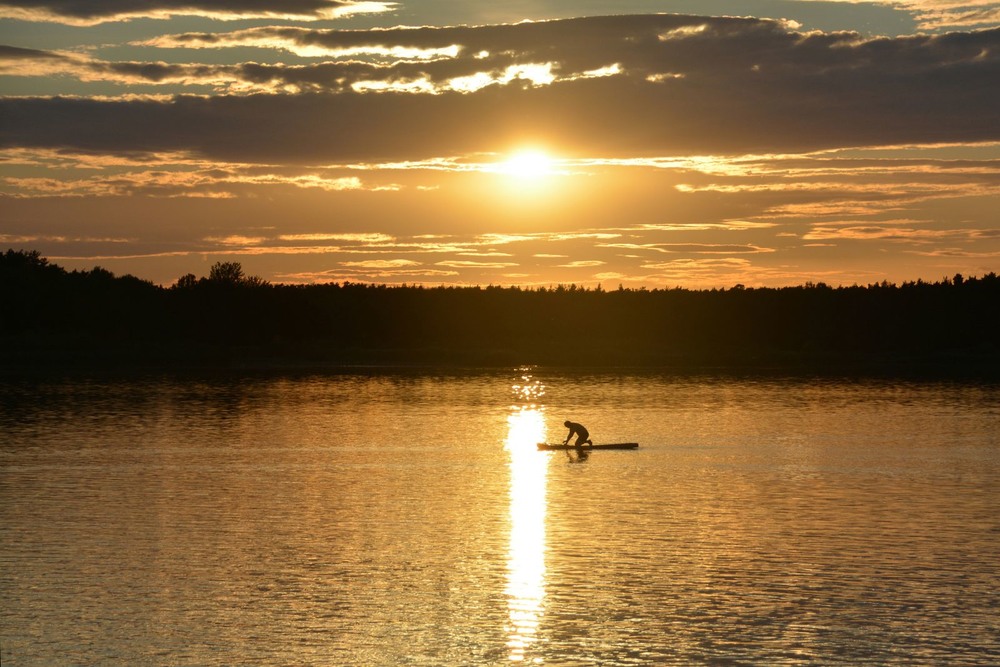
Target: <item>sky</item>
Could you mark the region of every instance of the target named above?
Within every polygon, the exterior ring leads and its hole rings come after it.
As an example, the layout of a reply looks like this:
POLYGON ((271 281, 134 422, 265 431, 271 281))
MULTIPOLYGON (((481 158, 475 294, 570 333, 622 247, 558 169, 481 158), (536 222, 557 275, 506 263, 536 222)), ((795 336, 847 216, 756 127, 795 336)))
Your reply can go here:
POLYGON ((978 276, 1000 268, 1000 3, 978 0, 886 0, 875 2, 788 0, 229 0, 0 0, 0 248, 35 250, 68 269, 104 268, 169 286, 186 273, 204 277, 215 262, 239 261, 246 272, 276 283, 368 282, 390 284, 682 288, 773 287, 823 282, 834 286, 978 276))

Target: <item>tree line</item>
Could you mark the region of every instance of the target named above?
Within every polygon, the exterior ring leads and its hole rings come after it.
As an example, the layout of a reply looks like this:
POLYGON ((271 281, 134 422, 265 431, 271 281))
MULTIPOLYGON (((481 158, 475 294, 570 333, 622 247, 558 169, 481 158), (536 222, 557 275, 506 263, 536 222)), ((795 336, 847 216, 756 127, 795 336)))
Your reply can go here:
POLYGON ((129 275, 117 276, 99 266, 89 271, 69 271, 49 262, 36 251, 8 251, 0 256, 1 358, 9 365, 160 365, 227 366, 393 364, 494 365, 525 364, 561 365, 587 369, 628 366, 682 370, 754 370, 777 369, 843 372, 929 372, 996 376, 1000 367, 997 334, 1000 317, 1000 278, 992 272, 980 277, 955 276, 935 282, 876 283, 865 286, 833 287, 821 283, 779 288, 682 289, 587 289, 571 285, 546 288, 393 286, 359 283, 308 285, 273 284, 245 273, 239 263, 217 263, 204 278, 189 274, 167 289, 129 275))

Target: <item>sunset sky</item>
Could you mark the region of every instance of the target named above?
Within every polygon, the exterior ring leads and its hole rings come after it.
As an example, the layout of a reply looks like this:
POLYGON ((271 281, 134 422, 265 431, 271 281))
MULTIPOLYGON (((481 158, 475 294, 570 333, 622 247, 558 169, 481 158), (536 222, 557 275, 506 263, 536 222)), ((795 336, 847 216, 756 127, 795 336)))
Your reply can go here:
POLYGON ((281 284, 347 281, 396 284, 645 287, 783 286, 814 282, 842 285, 977 275, 1000 270, 1000 3, 977 0, 886 0, 877 3, 790 0, 436 0, 12 0, 0 5, 0 248, 33 249, 68 269, 101 267, 168 285, 184 274, 205 275, 216 261, 240 261, 247 272, 281 284))

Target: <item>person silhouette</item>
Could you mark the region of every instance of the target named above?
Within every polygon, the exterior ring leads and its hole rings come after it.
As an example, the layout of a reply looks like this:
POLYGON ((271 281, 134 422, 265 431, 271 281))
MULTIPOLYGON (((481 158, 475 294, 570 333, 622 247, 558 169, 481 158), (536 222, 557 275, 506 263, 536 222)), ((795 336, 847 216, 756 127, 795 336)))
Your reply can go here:
POLYGON ((569 429, 569 433, 564 441, 564 445, 569 443, 569 440, 573 437, 574 433, 577 437, 574 445, 579 448, 585 444, 590 445, 594 445, 589 435, 589 431, 581 424, 566 420, 563 425, 569 429))

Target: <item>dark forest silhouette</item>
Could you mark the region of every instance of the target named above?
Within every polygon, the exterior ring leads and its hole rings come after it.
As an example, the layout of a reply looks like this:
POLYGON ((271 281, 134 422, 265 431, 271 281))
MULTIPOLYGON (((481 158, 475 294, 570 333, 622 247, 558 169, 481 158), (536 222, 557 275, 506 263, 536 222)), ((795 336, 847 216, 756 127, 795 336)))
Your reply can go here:
POLYGON ((68 272, 35 252, 9 250, 0 256, 0 359, 7 368, 230 366, 248 367, 373 364, 507 365, 512 364, 565 365, 594 370, 612 366, 634 366, 683 371, 719 370, 750 371, 782 370, 843 373, 925 373, 997 377, 1000 279, 994 272, 978 278, 958 275, 932 283, 922 281, 833 288, 822 283, 782 288, 587 290, 573 285, 548 288, 391 286, 354 283, 315 285, 276 285, 245 274, 240 263, 217 263, 207 277, 185 276, 166 289, 130 275, 117 276, 102 268, 68 272))

